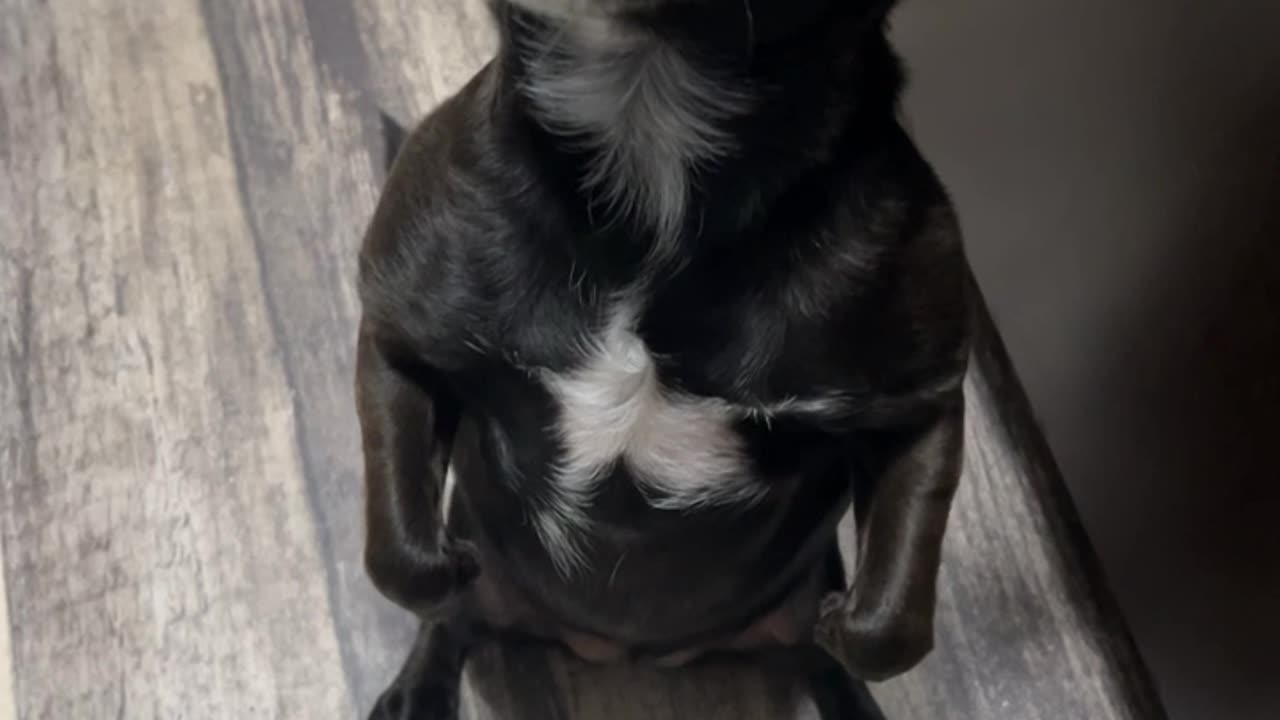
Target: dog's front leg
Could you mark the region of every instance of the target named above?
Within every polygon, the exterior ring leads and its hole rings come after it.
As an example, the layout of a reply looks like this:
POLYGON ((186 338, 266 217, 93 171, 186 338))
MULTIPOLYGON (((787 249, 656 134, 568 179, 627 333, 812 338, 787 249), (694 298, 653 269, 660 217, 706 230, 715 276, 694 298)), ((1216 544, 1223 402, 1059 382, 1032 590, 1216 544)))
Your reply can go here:
POLYGON ((422 623, 412 651, 394 684, 381 696, 370 720, 456 720, 460 675, 468 644, 458 605, 447 603, 479 573, 473 550, 446 532, 442 505, 449 452, 460 414, 459 404, 437 374, 362 323, 357 349, 356 393, 365 457, 366 525, 365 564, 371 579, 382 593, 420 616, 422 623))
POLYGON ((380 591, 397 603, 429 619, 437 607, 472 580, 479 571, 474 553, 467 545, 445 533, 442 502, 449 451, 460 413, 459 403, 433 370, 397 349, 394 342, 376 336, 367 325, 362 325, 357 350, 356 391, 365 457, 366 521, 365 563, 369 576, 380 591))
POLYGON ((824 603, 816 640, 855 676, 872 680, 884 679, 910 669, 932 649, 937 576, 945 527, 960 474, 963 437, 963 402, 959 393, 929 421, 913 429, 896 431, 874 438, 869 449, 868 475, 855 483, 855 507, 859 532, 859 560, 849 592, 831 597, 824 603))
POLYGON ((431 621, 423 621, 409 656, 395 681, 380 697, 368 720, 457 720, 459 709, 461 676, 467 653, 476 640, 457 614, 431 621))

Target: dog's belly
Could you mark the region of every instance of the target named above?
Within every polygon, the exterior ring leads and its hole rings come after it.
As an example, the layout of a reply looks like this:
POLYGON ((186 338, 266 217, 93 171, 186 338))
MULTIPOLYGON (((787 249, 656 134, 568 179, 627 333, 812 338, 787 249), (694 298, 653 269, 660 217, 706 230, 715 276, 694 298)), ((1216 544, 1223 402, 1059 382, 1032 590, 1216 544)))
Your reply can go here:
POLYGON ((508 583, 500 572, 488 571, 478 579, 475 588, 475 603, 485 620, 499 630, 516 632, 559 643, 581 659, 595 663, 605 663, 628 659, 648 661, 663 667, 678 667, 713 651, 744 651, 758 648, 799 645, 810 641, 822 599, 829 588, 829 579, 820 563, 803 575, 778 603, 739 628, 693 638, 687 641, 667 641, 659 645, 616 638, 609 635, 587 632, 565 624, 553 616, 522 600, 519 592, 508 583))
POLYGON ((571 573, 561 572, 529 517, 534 488, 514 486, 494 461, 494 454, 470 442, 475 436, 464 430, 454 457, 459 476, 450 524, 454 533, 473 542, 480 550, 482 573, 476 587, 477 605, 487 624, 560 641, 586 659, 605 660, 624 655, 640 655, 677 664, 708 650, 794 643, 808 638, 821 594, 819 576, 826 571, 826 553, 834 546, 835 526, 848 504, 849 470, 838 463, 817 472, 771 484, 765 497, 755 504, 677 510, 654 507, 622 470, 604 482, 589 507, 584 530, 584 564, 571 573))

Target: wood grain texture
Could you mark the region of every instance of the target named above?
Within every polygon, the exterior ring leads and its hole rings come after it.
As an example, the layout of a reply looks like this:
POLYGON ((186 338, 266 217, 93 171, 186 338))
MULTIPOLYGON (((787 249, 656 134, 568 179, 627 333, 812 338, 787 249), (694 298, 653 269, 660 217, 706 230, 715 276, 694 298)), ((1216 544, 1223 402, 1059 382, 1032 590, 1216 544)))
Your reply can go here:
MULTIPOLYGON (((15 433, 5 432, 4 428, 12 422, 9 418, 18 415, 11 409, 18 408, 20 398, 15 371, 18 364, 4 361, 18 354, 21 323, 13 320, 22 316, 16 291, 23 281, 21 269, 7 246, 0 244, 0 470, 15 465, 14 458, 23 452, 15 433)), ((4 543, 5 536, 0 525, 0 720, 15 720, 12 653, 4 543)), ((16 237, 13 220, 4 201, 0 204, 0 237, 16 237)), ((0 201, 7 200, 7 194, 0 194, 0 201)), ((6 147, 0 144, 0 154, 6 147)))
MULTIPOLYGON (((380 175, 379 107, 411 121, 459 87, 492 51, 493 34, 479 2, 290 0, 0 0, 0 453, 0 591, 9 615, 0 632, 0 658, 11 657, 11 692, 0 660, 0 720, 8 706, 16 718, 347 718, 361 713, 391 678, 413 634, 411 619, 376 596, 360 569, 360 462, 350 385, 357 303, 353 285, 355 249, 376 197, 380 175)), ((966 476, 946 547, 937 651, 919 670, 874 689, 893 718, 1158 718, 1162 714, 1122 622, 1106 595, 1053 464, 986 317, 970 380, 966 476)), ((591 668, 544 648, 485 647, 469 666, 465 715, 473 719, 814 718, 796 677, 746 661, 668 672, 632 667, 591 668)))
POLYGON ((376 199, 378 184, 371 147, 379 147, 376 109, 363 95, 362 54, 347 3, 264 0, 248 3, 204 0, 201 10, 211 36, 227 99, 226 122, 239 175, 236 191, 248 222, 248 241, 256 256, 266 320, 278 344, 295 423, 294 436, 306 478, 306 499, 326 561, 322 581, 344 669, 345 686, 359 707, 367 707, 397 669, 399 649, 415 630, 406 617, 377 596, 363 574, 362 465, 352 390, 354 337, 359 308, 354 285, 358 244, 376 199), (344 61, 332 64, 320 56, 310 30, 320 24, 327 32, 326 50, 344 61))
MULTIPOLYGON (((2 536, 0 536, 0 720, 16 720, 16 711, 14 704, 14 698, 11 645, 10 637, 6 580, 3 564, 4 553, 2 536)), ((4 283, 8 279, 4 270, 0 270, 0 290, 9 286, 4 283)), ((0 402, 5 399, 0 396, 0 402)))
POLYGON ((9 249, 21 268, 5 335, 6 384, 15 383, 17 414, 7 407, 0 442, 10 449, 0 470, 0 522, 7 578, 17 714, 21 718, 350 717, 354 710, 341 682, 339 654, 322 581, 325 567, 308 507, 289 387, 261 291, 260 270, 238 194, 219 75, 198 8, 187 1, 6 2, 1 89, 5 118, 4 212, 18 215, 17 246, 9 249))

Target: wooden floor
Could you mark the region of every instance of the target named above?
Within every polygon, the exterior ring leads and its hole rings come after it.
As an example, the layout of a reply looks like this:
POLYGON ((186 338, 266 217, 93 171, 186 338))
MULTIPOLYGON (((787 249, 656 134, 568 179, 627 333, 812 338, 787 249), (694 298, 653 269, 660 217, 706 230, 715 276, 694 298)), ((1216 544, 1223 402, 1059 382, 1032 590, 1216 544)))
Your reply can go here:
MULTIPOLYGON (((360 459, 350 388, 355 318, 355 250, 379 185, 378 108, 408 120, 425 112, 467 77, 490 50, 491 35, 479 0, 0 0, 0 718, 350 718, 362 713, 392 676, 410 637, 410 619, 376 596, 360 569, 360 459)), ((875 689, 892 718, 1147 718, 1160 713, 1120 620, 1114 614, 997 341, 988 336, 971 379, 968 475, 946 551, 938 650, 918 671, 875 689)), ((590 669, 540 650, 489 647, 469 671, 468 715, 478 718, 737 719, 813 717, 794 679, 745 663, 667 673, 628 667, 590 669)))

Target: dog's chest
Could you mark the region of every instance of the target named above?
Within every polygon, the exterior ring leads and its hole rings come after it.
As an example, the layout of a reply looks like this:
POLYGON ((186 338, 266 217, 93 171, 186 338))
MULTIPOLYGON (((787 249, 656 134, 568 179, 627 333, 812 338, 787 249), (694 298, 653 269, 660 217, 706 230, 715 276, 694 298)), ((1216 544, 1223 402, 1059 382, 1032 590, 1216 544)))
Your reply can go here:
POLYGON ((735 427, 744 411, 720 397, 695 396, 663 382, 657 359, 638 331, 635 307, 621 303, 610 310, 607 322, 585 339, 580 361, 562 372, 545 374, 543 379, 557 406, 555 429, 563 452, 553 480, 572 495, 589 494, 609 470, 621 464, 655 507, 684 508, 753 500, 762 491, 750 469, 744 441, 735 427))
MULTIPOLYGON (((558 570, 566 576, 589 563, 595 522, 616 522, 616 505, 596 503, 606 491, 613 499, 626 482, 638 489, 646 504, 657 511, 677 511, 692 519, 698 510, 730 506, 746 507, 769 501, 771 489, 800 465, 779 461, 772 425, 783 418, 791 429, 845 412, 843 397, 829 392, 778 397, 740 390, 762 376, 753 357, 762 339, 748 330, 731 328, 709 340, 675 343, 674 338, 690 338, 687 328, 671 333, 670 326, 682 324, 664 312, 638 323, 638 306, 621 302, 606 310, 604 322, 590 323, 591 331, 579 336, 574 361, 530 371, 533 381, 543 386, 551 400, 548 428, 555 450, 531 513, 533 527, 558 570), (707 366, 734 354, 744 357, 729 370, 708 371, 707 366), (707 349, 718 342, 723 345, 714 354, 707 349), (656 354, 647 338, 661 348, 656 354)), ((811 446, 787 451, 792 454, 810 452, 811 446)))

